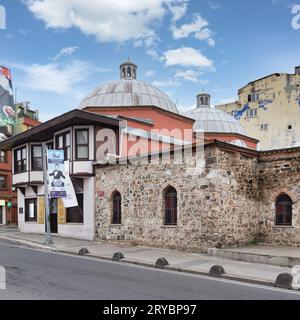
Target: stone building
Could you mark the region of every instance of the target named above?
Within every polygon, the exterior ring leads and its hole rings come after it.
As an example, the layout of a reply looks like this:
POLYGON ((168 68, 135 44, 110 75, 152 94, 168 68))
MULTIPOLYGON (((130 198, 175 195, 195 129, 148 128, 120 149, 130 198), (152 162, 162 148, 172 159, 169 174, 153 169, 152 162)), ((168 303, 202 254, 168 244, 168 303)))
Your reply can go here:
POLYGON ((13 184, 18 193, 18 209, 19 227, 22 232, 45 233, 45 207, 43 169, 41 158, 42 145, 47 145, 49 149, 63 149, 67 165, 66 174, 70 177, 75 190, 78 207, 65 208, 61 200, 51 199, 50 219, 52 232, 64 236, 93 240, 97 238, 103 241, 125 241, 135 244, 204 252, 210 247, 242 246, 257 241, 273 244, 300 246, 300 147, 260 151, 256 149, 257 140, 246 135, 244 129, 234 118, 223 111, 210 107, 210 95, 204 93, 197 95, 197 108, 181 115, 168 97, 158 89, 141 81, 136 80, 137 66, 129 60, 120 66, 121 79, 111 84, 100 86, 85 98, 79 108, 61 115, 25 132, 0 142, 0 150, 12 151, 13 161, 13 184), (201 139, 192 135, 190 139, 183 139, 180 133, 193 128, 194 133, 205 131, 201 139), (107 146, 104 153, 99 151, 107 146), (154 130, 170 129, 162 132, 154 130))
POLYGON ((128 240, 134 243, 142 245, 175 248, 186 250, 205 251, 208 247, 237 245, 243 245, 255 239, 258 229, 256 160, 255 152, 242 149, 232 145, 221 142, 208 142, 205 146, 204 152, 206 163, 205 169, 198 173, 195 167, 196 162, 195 145, 193 152, 187 152, 183 164, 178 164, 161 159, 158 164, 131 164, 104 166, 99 165, 95 167, 96 193, 95 215, 96 233, 102 240, 128 240), (113 223, 116 210, 114 203, 114 197, 116 193, 120 196, 120 212, 121 218, 117 223, 113 223), (175 203, 169 203, 170 192, 174 199, 175 203), (171 211, 173 215, 173 220, 169 216, 171 211))
POLYGON ((256 151, 215 140, 207 142, 204 147, 205 167, 201 174, 190 170, 195 164, 196 158, 195 151, 186 156, 183 164, 178 165, 172 162, 164 162, 163 158, 156 166, 151 164, 95 165, 96 196, 95 203, 95 217, 96 235, 102 240, 127 241, 136 244, 205 252, 209 247, 219 247, 242 246, 258 241, 273 245, 283 245, 300 246, 300 148, 292 148, 284 150, 256 151), (176 203, 170 204, 168 199, 170 189, 176 203), (168 211, 172 211, 176 218, 169 222, 168 211))
POLYGON ((222 105, 215 106, 217 109, 222 110, 234 116, 240 123, 245 128, 246 134, 260 141, 260 148, 263 150, 299 145, 300 139, 300 128, 299 124, 300 116, 300 67, 295 67, 295 74, 280 73, 276 73, 251 82, 238 91, 238 101, 222 105))

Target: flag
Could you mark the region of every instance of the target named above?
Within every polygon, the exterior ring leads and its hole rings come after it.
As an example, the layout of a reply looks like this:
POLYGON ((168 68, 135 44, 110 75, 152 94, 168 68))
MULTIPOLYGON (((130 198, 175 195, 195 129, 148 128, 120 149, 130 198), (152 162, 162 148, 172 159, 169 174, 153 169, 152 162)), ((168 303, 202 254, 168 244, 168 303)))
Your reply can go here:
POLYGON ((0 66, 0 126, 15 125, 15 120, 14 101, 13 96, 12 81, 11 74, 9 69, 2 66, 0 66))

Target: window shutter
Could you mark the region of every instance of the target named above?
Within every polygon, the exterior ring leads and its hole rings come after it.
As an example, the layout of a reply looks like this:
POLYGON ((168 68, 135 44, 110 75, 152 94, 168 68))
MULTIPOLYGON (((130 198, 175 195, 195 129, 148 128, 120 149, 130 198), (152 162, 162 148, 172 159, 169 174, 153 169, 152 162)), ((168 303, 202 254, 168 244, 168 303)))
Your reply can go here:
POLYGON ((39 197, 38 200, 38 224, 45 224, 45 201, 44 197, 39 197))
POLYGON ((63 199, 59 198, 58 199, 58 224, 66 224, 66 210, 63 203, 63 199))

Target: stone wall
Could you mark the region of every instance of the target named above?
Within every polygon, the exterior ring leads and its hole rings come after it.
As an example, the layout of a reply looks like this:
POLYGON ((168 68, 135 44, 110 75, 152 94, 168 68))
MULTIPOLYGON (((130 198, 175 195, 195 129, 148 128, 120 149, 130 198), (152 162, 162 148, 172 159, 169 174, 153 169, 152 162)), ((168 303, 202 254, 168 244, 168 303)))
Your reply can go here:
POLYGON ((122 240, 141 245, 205 252, 208 247, 226 247, 234 245, 244 245, 255 239, 258 231, 258 209, 257 205, 258 185, 256 176, 257 168, 257 157, 250 157, 238 152, 224 150, 220 146, 210 145, 205 148, 206 167, 202 173, 195 174, 194 170, 190 170, 195 164, 195 156, 189 155, 185 156, 185 163, 180 165, 163 161, 159 165, 143 164, 132 164, 99 166, 95 167, 96 179, 96 211, 95 215, 96 235, 103 240, 122 240), (164 205, 163 190, 170 185, 176 188, 178 200, 178 226, 164 226, 164 205), (116 189, 122 194, 122 225, 111 225, 112 211, 112 202, 111 195, 116 189))
POLYGON ((283 151, 264 152, 260 154, 258 167, 259 185, 259 206, 260 210, 259 221, 259 232, 258 236, 260 241, 274 245, 285 245, 300 246, 300 153, 299 149, 291 149, 283 151), (284 226, 276 226, 276 211, 275 204, 278 196, 283 193, 289 195, 293 202, 293 214, 292 227, 284 226))

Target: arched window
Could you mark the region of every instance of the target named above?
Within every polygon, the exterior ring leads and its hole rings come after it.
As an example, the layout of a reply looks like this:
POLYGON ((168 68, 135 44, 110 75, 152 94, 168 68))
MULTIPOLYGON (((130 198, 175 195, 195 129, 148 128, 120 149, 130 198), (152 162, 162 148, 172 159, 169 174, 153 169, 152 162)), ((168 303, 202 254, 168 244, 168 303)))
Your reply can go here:
POLYGON ((125 66, 122 70, 122 77, 125 77, 126 75, 126 71, 125 66))
POLYGON ((177 225, 177 192, 175 188, 171 186, 170 186, 165 189, 164 194, 165 215, 165 225, 177 225))
POLYGON ((127 69, 127 76, 130 77, 131 77, 131 69, 129 66, 127 69))
POLYGON ((112 196, 112 202, 113 206, 112 211, 113 211, 112 218, 112 224, 121 224, 121 194, 117 191, 115 191, 112 196))
POLYGON ((280 225, 291 226, 292 224, 292 200, 288 195, 284 194, 278 197, 276 201, 276 225, 280 225))

